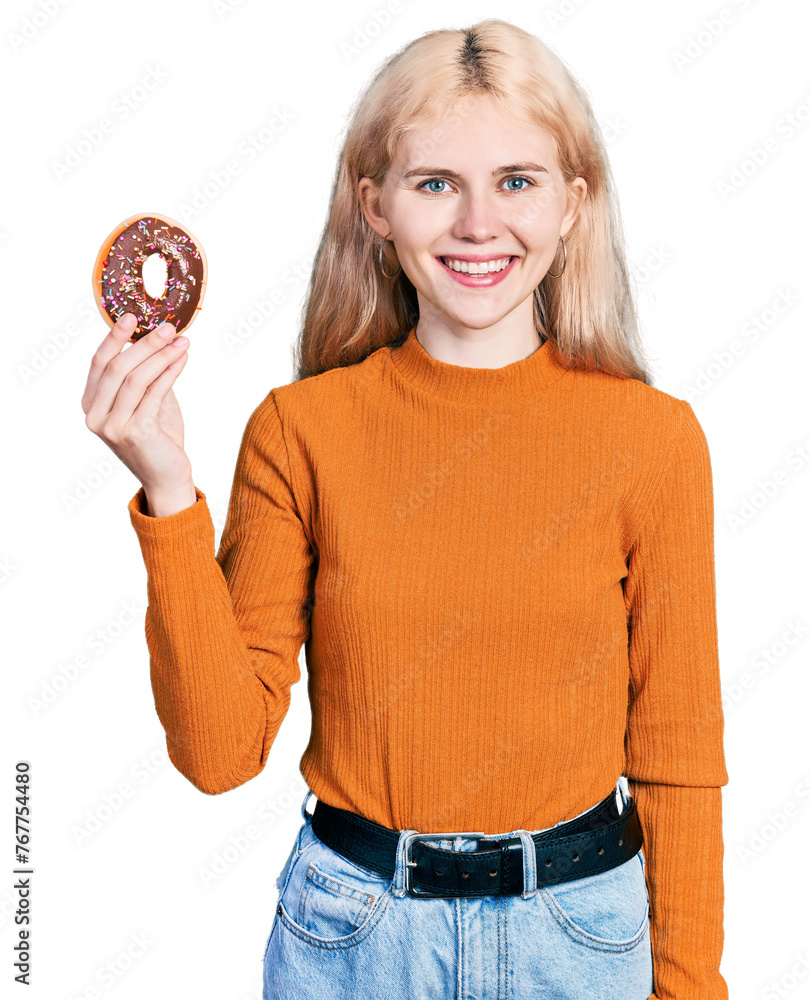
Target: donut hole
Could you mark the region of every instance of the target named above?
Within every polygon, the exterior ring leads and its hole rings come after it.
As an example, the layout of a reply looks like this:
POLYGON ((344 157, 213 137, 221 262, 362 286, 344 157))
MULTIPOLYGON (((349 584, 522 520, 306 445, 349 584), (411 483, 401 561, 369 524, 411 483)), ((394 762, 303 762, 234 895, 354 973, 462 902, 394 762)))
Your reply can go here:
POLYGON ((168 263, 158 251, 149 255, 143 262, 142 271, 144 290, 148 295, 155 299, 161 299, 165 294, 167 289, 168 263))

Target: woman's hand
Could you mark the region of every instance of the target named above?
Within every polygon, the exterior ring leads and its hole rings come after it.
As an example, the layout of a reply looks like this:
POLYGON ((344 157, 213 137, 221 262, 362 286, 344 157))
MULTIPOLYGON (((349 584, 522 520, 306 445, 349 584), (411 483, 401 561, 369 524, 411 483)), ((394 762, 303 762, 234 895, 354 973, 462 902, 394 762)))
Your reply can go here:
POLYGON ((87 427, 102 439, 139 480, 150 497, 190 496, 193 504, 195 495, 190 461, 183 448, 184 432, 183 420, 172 386, 186 363, 188 338, 171 339, 177 332, 172 324, 164 323, 122 351, 136 325, 135 315, 128 313, 120 317, 99 346, 93 357, 82 401, 87 427))

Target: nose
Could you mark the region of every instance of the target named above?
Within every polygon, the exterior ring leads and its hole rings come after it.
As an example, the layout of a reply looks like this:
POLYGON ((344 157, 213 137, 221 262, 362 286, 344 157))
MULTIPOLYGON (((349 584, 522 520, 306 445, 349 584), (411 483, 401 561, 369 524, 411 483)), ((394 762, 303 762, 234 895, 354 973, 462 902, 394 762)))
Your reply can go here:
POLYGON ((468 190, 459 201, 458 214, 452 228, 452 235, 459 239, 469 239, 476 243, 483 242, 498 236, 504 229, 499 207, 496 203, 494 196, 482 191, 468 190))

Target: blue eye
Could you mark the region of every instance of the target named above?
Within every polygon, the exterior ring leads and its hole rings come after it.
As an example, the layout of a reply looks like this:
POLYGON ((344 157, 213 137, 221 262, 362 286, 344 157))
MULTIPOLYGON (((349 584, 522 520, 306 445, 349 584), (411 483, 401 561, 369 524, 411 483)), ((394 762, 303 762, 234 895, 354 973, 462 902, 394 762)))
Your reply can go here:
MULTIPOLYGON (((529 179, 525 177, 516 176, 514 177, 507 178, 507 181, 516 180, 524 180, 529 184, 533 183, 529 179)), ((524 188, 513 188, 510 190, 517 191, 521 191, 526 189, 524 188)))
MULTIPOLYGON (((431 178, 419 186, 421 190, 427 184, 437 183, 446 184, 447 182, 441 178, 431 178)), ((434 194, 439 194, 443 192, 430 191, 425 193, 434 194)))
MULTIPOLYGON (((444 178, 438 177, 433 177, 421 183, 417 189, 424 190, 427 194, 435 196, 443 194, 443 191, 430 191, 426 190, 426 185, 435 183, 444 184, 448 183, 444 178)), ((525 181, 528 186, 533 186, 534 182, 530 179, 521 175, 514 175, 505 179, 505 183, 511 181, 520 180, 525 181)), ((509 190, 514 193, 518 193, 526 190, 526 187, 510 188, 509 190)))

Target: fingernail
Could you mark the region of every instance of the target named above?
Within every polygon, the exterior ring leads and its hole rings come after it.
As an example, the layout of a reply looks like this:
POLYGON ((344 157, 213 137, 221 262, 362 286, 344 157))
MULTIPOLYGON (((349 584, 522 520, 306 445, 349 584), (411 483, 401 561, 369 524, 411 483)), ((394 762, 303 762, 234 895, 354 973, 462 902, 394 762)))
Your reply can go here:
POLYGON ((137 323, 135 315, 131 313, 126 313, 120 318, 119 323, 125 332, 133 330, 137 323))
POLYGON ((161 327, 160 335, 166 339, 170 339, 174 336, 176 331, 174 325, 167 323, 161 327))

